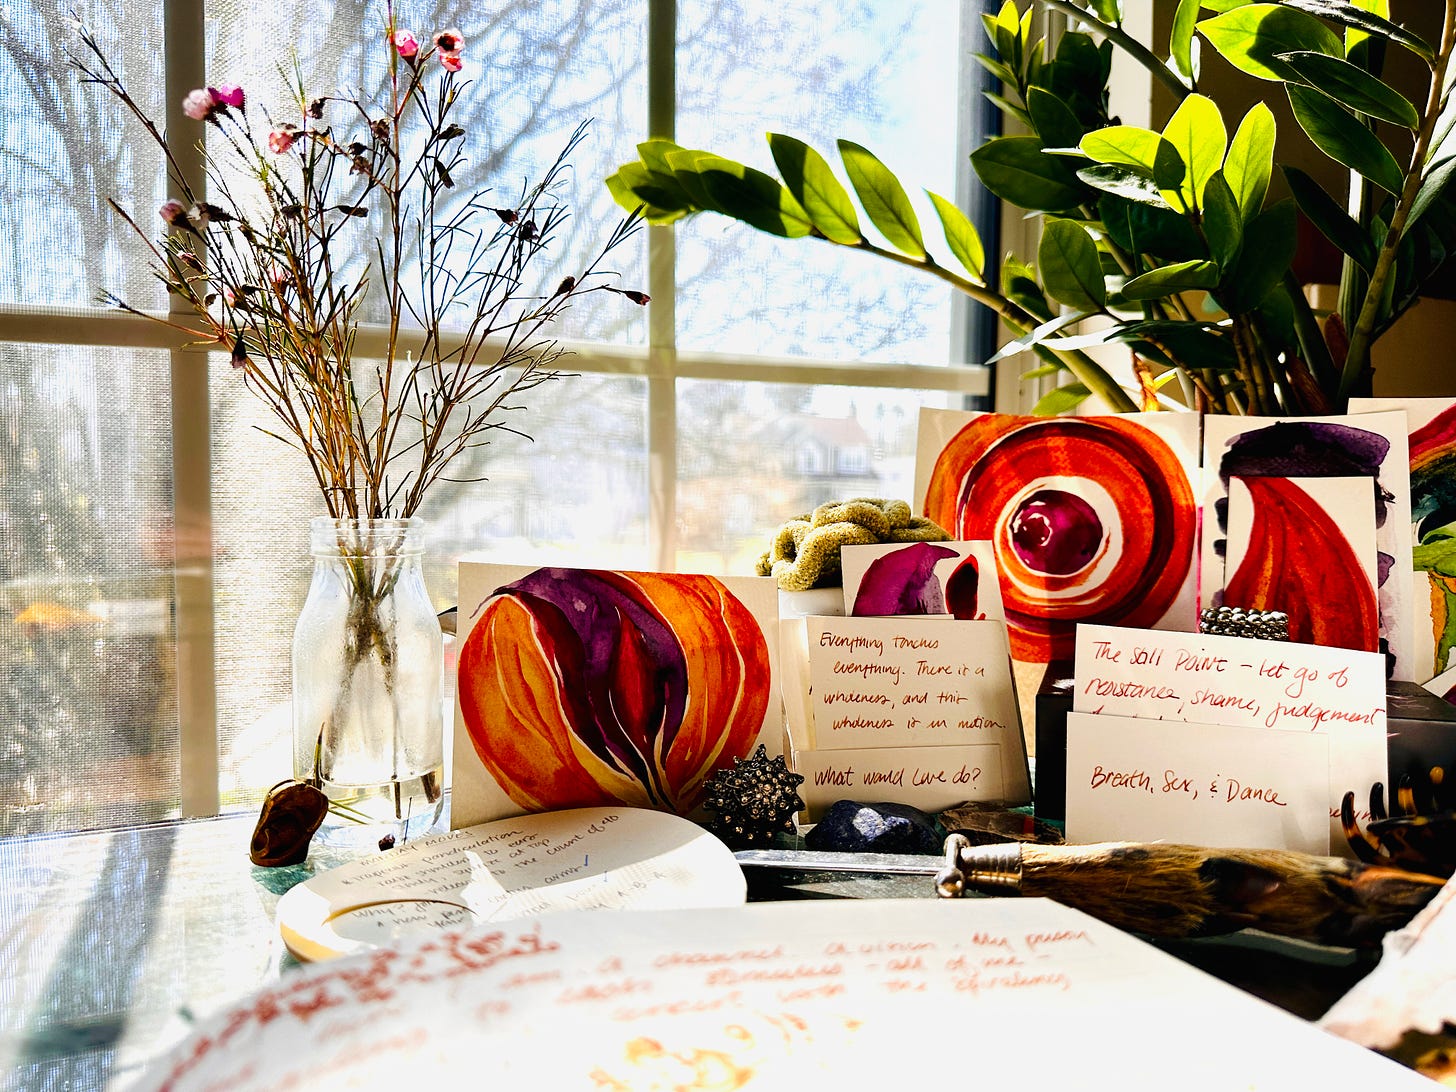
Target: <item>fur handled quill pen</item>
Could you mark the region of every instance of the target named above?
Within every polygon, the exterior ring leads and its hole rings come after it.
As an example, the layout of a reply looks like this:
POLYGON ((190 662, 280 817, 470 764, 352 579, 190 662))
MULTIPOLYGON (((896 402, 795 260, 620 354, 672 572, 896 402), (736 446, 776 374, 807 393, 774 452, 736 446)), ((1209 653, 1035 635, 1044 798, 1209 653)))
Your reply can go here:
POLYGON ((1249 928, 1332 946, 1375 947, 1387 932, 1402 927, 1442 889, 1444 879, 1345 859, 1276 850, 1224 849, 1165 843, 1106 843, 1087 845, 1045 845, 1018 842, 974 846, 961 834, 948 837, 945 856, 785 850, 742 850, 734 856, 743 867, 935 876, 938 894, 951 898, 969 892, 1047 897, 1128 931, 1164 938, 1211 936, 1249 928))
POLYGON ((951 835, 946 841, 946 858, 936 877, 937 893, 952 898, 967 890, 990 892, 1014 890, 1023 895, 1048 897, 1124 929, 1153 936, 1174 938, 1213 935, 1249 928, 1326 945, 1365 947, 1377 945, 1385 933, 1403 926, 1441 890, 1444 879, 1347 860, 1279 850, 1225 849, 1165 843, 1113 843, 1049 846, 1026 843, 974 846, 962 835, 951 835))

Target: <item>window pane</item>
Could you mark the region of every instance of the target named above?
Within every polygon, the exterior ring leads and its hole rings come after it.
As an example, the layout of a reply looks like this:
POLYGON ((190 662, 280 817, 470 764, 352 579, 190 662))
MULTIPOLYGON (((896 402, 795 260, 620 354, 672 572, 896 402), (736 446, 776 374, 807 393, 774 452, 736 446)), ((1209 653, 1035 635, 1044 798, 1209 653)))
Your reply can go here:
POLYGON ((0 718, 0 835, 102 826, 160 818, 175 811, 179 799, 177 757, 168 374, 165 354, 76 347, 0 345, 0 718))
MULTIPOLYGON (((523 399, 527 408, 504 419, 535 442, 502 430, 484 447, 452 464, 454 477, 488 479, 438 483, 420 514, 428 523, 425 581, 439 609, 456 603, 456 565, 461 556, 509 562, 555 561, 567 564, 638 567, 648 564, 645 415, 646 383, 635 378, 577 375, 538 387, 523 399)), ((278 428, 261 401, 242 386, 226 358, 213 358, 212 391, 217 687, 224 806, 254 802, 271 783, 291 774, 291 639, 312 571, 306 521, 325 510, 303 458, 259 430, 278 428)))
MULTIPOLYGON (((922 187, 954 195, 959 4, 922 0, 901 4, 824 0, 787 4, 761 0, 732 0, 726 3, 680 3, 678 143, 709 150, 773 171, 764 132, 786 132, 819 148, 844 181, 834 139, 845 137, 870 149, 903 181, 913 196, 930 250, 950 260, 922 187)), ((689 349, 943 364, 949 351, 950 289, 923 275, 816 240, 781 240, 709 213, 689 221, 679 232, 679 346, 689 349)))
MULTIPOLYGON (((455 27, 464 35, 463 75, 468 78, 451 118, 466 130, 459 146, 467 163, 455 172, 441 214, 459 213, 472 194, 485 189, 485 206, 515 208, 525 186, 540 180, 581 122, 592 122, 586 138, 571 155, 557 195, 573 212, 537 264, 526 290, 548 293, 567 275, 581 275, 623 217, 601 180, 633 153, 633 144, 646 127, 645 0, 596 0, 590 3, 526 2, 471 6, 446 1, 400 8, 399 25, 410 27, 427 46, 433 32, 455 27)), ((238 0, 208 0, 211 79, 238 83, 246 87, 260 147, 266 139, 265 109, 276 123, 328 125, 341 142, 370 139, 352 100, 362 103, 371 117, 381 116, 387 86, 386 55, 380 43, 384 6, 369 0, 263 6, 238 0), (305 97, 331 96, 321 121, 307 121, 278 71, 294 46, 302 57, 305 97)), ((612 294, 596 292, 575 301, 555 336, 621 342, 643 342, 646 328, 643 310, 612 294)), ((645 290, 645 235, 613 251, 603 268, 621 274, 620 287, 645 290)), ((357 222, 360 260, 371 252, 381 224, 375 220, 357 222)), ((226 164, 230 157, 219 132, 211 131, 208 149, 226 164)), ((486 208, 471 226, 488 234, 500 225, 486 208)), ((460 241, 448 263, 462 267, 467 245, 460 241)), ((279 157, 264 153, 276 165, 296 165, 298 152, 279 157)), ((367 317, 382 320, 377 302, 367 317)), ((358 181, 345 178, 340 193, 358 181)))
POLYGON ((684 571, 747 575, 770 544, 777 526, 824 503, 857 497, 899 498, 912 503, 918 410, 922 405, 945 408, 959 405, 960 396, 941 392, 708 381, 683 381, 678 384, 678 566, 684 571))
MULTIPOLYGON (((124 197, 143 227, 152 228, 163 190, 160 154, 123 115, 123 109, 104 89, 85 84, 66 60, 66 52, 80 47, 65 17, 70 5, 43 5, 21 0, 4 8, 4 31, 0 40, 0 166, 0 303, 90 307, 104 289, 114 290, 142 308, 161 307, 161 288, 146 275, 144 244, 106 202, 108 196, 124 197)), ((135 27, 161 27, 162 3, 127 3, 124 13, 119 5, 82 2, 73 6, 103 44, 116 71, 131 85, 140 105, 156 118, 161 109, 162 52, 153 33, 134 33, 135 27)))

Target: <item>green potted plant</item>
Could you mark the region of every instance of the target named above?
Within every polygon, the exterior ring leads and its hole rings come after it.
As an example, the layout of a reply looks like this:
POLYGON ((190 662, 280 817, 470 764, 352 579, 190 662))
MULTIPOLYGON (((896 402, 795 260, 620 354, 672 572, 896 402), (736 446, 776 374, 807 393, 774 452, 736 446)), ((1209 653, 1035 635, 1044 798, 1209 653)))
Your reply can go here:
POLYGON ((1456 219, 1448 185, 1456 166, 1456 116, 1445 90, 1456 30, 1456 0, 1445 0, 1439 43, 1390 20, 1389 0, 1179 1, 1165 48, 1155 53, 1124 32, 1120 0, 1034 0, 1076 21, 1052 46, 1033 32, 1032 4, 1007 0, 996 16, 983 16, 991 50, 976 57, 1004 86, 992 100, 1026 131, 990 139, 970 157, 981 183, 1003 200, 1041 217, 1041 240, 1035 256, 1007 256, 997 273, 968 217, 948 199, 929 193, 951 262, 935 257, 903 184, 871 151, 843 139, 837 145, 849 189, 819 152, 789 135, 767 136, 778 177, 711 153, 651 139, 606 182, 619 203, 660 224, 709 210, 786 238, 813 238, 925 271, 993 310, 1016 335, 996 358, 1031 349, 1043 365, 1030 375, 1056 374, 1064 380, 1036 406, 1040 414, 1069 410, 1091 395, 1118 413, 1167 404, 1165 385, 1176 382, 1182 404, 1208 412, 1297 414, 1342 412, 1350 396, 1369 393, 1372 345, 1417 299, 1456 241, 1456 219), (1280 166, 1291 197, 1271 196, 1279 150, 1275 116, 1262 102, 1235 119, 1198 88, 1200 44, 1288 98, 1294 117, 1318 150, 1348 170, 1348 192, 1333 193, 1295 166, 1280 166), (1160 132, 1119 123, 1108 112, 1112 51, 1122 50, 1171 91, 1179 104, 1160 132), (1343 258, 1337 308, 1321 322, 1292 272, 1299 212, 1337 247, 1343 258), (1425 95, 1409 98, 1380 78, 1387 61, 1398 53, 1413 59, 1424 78, 1425 95), (1127 391, 1086 350, 1110 342, 1130 349, 1136 386, 1127 391))

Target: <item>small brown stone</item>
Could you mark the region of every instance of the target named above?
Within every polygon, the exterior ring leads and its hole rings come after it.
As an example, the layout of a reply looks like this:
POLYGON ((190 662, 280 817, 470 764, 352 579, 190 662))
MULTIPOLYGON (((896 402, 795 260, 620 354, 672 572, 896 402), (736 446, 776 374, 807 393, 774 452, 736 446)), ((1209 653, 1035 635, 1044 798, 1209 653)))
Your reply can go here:
POLYGON ((320 826, 328 810, 328 799, 322 791, 313 785, 288 779, 275 785, 266 794, 252 838, 249 857, 254 864, 265 867, 278 867, 300 863, 306 858, 312 836, 320 826))

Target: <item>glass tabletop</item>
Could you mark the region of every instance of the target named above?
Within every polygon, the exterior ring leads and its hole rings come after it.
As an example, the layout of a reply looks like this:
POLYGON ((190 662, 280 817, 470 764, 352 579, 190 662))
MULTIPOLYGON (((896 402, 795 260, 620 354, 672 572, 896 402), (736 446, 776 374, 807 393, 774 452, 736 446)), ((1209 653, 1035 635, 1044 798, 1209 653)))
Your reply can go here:
MULTIPOLYGON (((279 897, 293 885, 360 855, 316 844, 301 865, 266 870, 252 865, 246 854, 255 816, 248 814, 81 834, 0 839, 0 1070, 3 1092, 123 1090, 161 1053, 187 1035, 196 1022, 298 966, 278 937, 274 916, 279 897)), ((1309 1019, 1317 1016, 1374 965, 1374 957, 1240 934, 1229 939, 1161 944, 1175 955, 1309 1019)), ((930 898, 931 878, 749 870, 749 901, 827 898, 930 898)))

